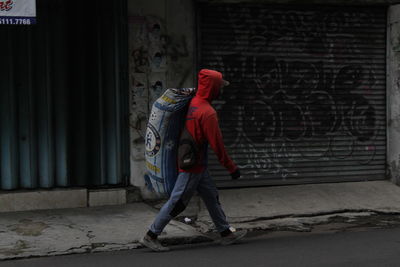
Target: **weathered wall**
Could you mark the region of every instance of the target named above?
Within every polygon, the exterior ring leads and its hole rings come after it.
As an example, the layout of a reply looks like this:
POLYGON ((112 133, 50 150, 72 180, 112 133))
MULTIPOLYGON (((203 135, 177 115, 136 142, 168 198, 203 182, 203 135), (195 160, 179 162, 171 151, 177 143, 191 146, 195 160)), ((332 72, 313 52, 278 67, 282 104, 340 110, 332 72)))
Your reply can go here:
POLYGON ((129 26, 130 97, 131 180, 131 184, 143 188, 142 193, 145 197, 152 198, 151 194, 146 190, 143 176, 145 172, 144 137, 148 115, 153 101, 159 97, 166 88, 177 87, 193 87, 194 79, 194 17, 192 1, 178 0, 160 1, 154 0, 132 0, 128 2, 129 26))
POLYGON ((390 177, 393 182, 400 184, 400 5, 390 6, 388 13, 388 57, 387 61, 388 67, 387 96, 388 104, 388 161, 390 173, 390 177))

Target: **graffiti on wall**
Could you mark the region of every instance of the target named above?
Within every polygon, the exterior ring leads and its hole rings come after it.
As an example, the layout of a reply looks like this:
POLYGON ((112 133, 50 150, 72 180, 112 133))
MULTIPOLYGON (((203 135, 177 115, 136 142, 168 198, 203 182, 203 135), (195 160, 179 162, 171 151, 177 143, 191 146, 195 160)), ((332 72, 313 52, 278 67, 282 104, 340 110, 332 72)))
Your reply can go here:
POLYGON ((152 85, 149 77, 153 71, 159 70, 155 67, 161 67, 161 63, 159 60, 162 54, 160 49, 161 45, 157 45, 156 39, 161 33, 161 22, 152 17, 138 16, 133 16, 129 18, 129 62, 130 70, 129 74, 130 80, 130 125, 131 153, 132 160, 137 161, 144 160, 144 149, 143 144, 149 110, 149 99, 154 96, 149 89, 152 85), (159 61, 159 65, 154 63, 159 61))
MULTIPOLYGON (((296 10, 273 11, 261 8, 239 8, 221 7, 216 12, 225 15, 216 29, 212 29, 207 19, 203 18, 202 33, 203 52, 202 61, 204 66, 220 70, 231 83, 231 87, 224 90, 220 101, 215 104, 221 118, 221 125, 230 144, 230 150, 248 178, 268 177, 267 174, 285 179, 298 176, 301 168, 303 173, 315 171, 313 161, 324 167, 332 161, 346 161, 356 165, 368 166, 374 160, 380 160, 379 156, 385 153, 384 129, 385 121, 385 76, 384 67, 385 57, 385 29, 375 28, 367 30, 366 25, 379 25, 377 16, 369 12, 315 12, 296 10)), ((341 168, 351 170, 352 166, 345 166, 341 168)), ((326 172, 333 171, 326 168, 326 172)))
MULTIPOLYGON (((183 61, 189 58, 188 46, 187 41, 184 35, 176 34, 168 35, 166 29, 165 23, 161 18, 153 16, 131 16, 129 19, 129 62, 130 70, 129 74, 130 80, 130 118, 131 140, 131 148, 133 160, 144 160, 144 138, 149 112, 154 101, 164 92, 167 87, 167 73, 170 72, 177 74, 177 76, 187 78, 186 71, 183 61)), ((172 86, 178 86, 181 82, 177 79, 172 86)), ((188 64, 192 67, 192 61, 188 64)))

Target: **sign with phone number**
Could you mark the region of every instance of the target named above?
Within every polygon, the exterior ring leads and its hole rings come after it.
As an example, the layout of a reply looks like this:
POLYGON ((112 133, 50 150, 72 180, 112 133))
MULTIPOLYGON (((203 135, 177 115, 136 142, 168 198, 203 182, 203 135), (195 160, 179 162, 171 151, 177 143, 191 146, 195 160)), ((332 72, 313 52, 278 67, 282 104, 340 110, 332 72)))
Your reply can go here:
POLYGON ((0 0, 0 24, 11 25, 27 25, 36 24, 36 0, 0 0))

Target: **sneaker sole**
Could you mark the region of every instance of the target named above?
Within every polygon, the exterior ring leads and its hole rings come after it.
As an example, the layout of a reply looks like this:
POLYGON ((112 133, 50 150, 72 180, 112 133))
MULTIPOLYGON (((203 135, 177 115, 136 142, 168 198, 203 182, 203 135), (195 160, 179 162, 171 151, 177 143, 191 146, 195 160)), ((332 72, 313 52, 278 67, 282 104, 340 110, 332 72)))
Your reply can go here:
POLYGON ((147 241, 142 239, 138 242, 145 247, 149 248, 150 249, 155 252, 165 252, 169 251, 169 248, 165 247, 163 248, 153 247, 150 242, 147 241))
POLYGON ((246 236, 247 232, 246 230, 245 232, 244 232, 240 235, 238 236, 234 239, 229 240, 225 241, 221 241, 220 244, 224 246, 233 244, 238 241, 242 239, 246 236))

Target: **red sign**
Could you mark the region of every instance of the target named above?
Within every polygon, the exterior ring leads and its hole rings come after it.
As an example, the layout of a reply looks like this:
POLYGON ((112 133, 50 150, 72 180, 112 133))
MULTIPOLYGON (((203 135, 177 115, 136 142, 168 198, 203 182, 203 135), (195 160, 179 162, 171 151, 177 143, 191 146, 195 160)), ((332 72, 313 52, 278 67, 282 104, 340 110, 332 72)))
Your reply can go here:
POLYGON ((0 1, 0 11, 8 11, 12 9, 13 7, 13 2, 12 0, 9 0, 5 1, 0 1))

